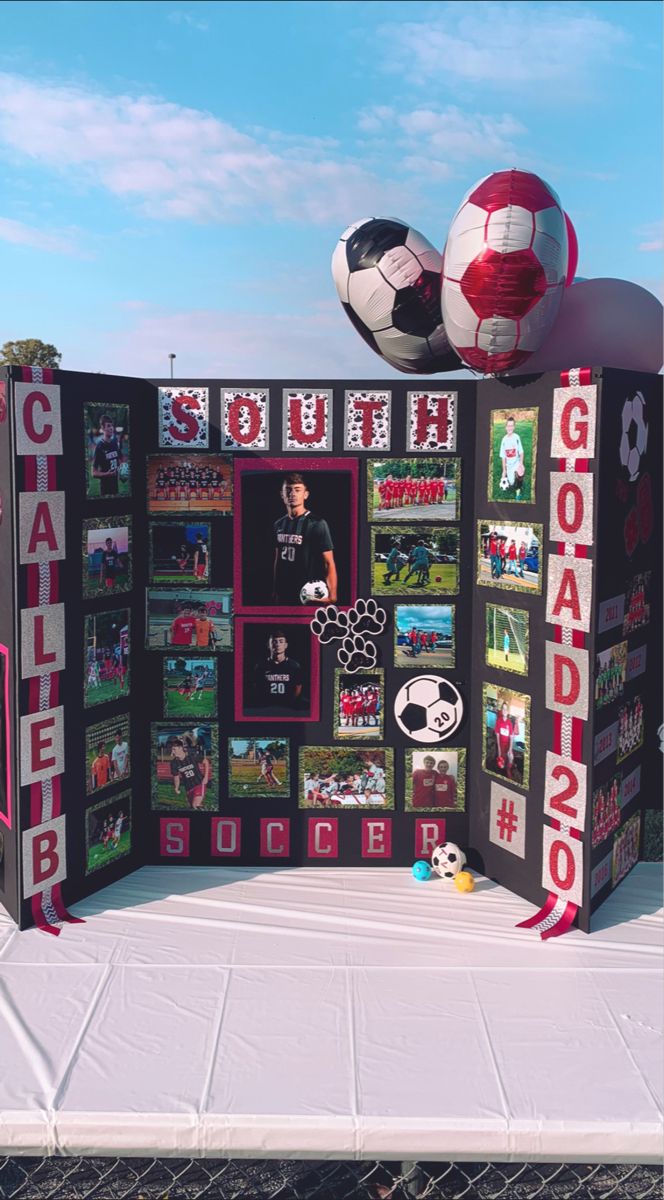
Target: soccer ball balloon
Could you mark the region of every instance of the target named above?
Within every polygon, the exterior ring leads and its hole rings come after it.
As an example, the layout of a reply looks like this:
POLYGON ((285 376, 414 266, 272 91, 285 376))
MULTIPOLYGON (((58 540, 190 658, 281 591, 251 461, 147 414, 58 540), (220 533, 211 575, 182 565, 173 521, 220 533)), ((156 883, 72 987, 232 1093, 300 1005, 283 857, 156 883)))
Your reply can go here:
POLYGON ((321 602, 329 597, 329 591, 327 585, 324 581, 318 580, 308 582, 301 587, 300 596, 300 600, 302 604, 309 604, 321 602))
POLYGON ((476 184, 467 194, 452 220, 443 257, 441 308, 446 331, 452 345, 466 365, 486 374, 501 374, 524 363, 544 342, 556 317, 565 286, 568 263, 568 236, 564 213, 555 192, 535 174, 510 169, 494 173, 476 184))
POLYGON ((435 847, 431 860, 433 870, 442 878, 449 881, 453 880, 466 864, 466 856, 455 843, 446 842, 435 847))
POLYGON ((397 723, 403 732, 416 742, 427 744, 439 742, 451 736, 458 728, 463 718, 464 707, 461 695, 453 684, 439 676, 421 675, 411 679, 401 687, 396 697, 394 710, 397 723))
POLYGON ((641 460, 647 448, 648 436, 648 425, 645 418, 645 400, 640 390, 633 398, 625 401, 622 411, 622 433, 619 452, 621 465, 628 471, 630 482, 635 482, 640 472, 641 460))
POLYGON ((460 362, 447 337, 441 313, 440 292, 442 258, 438 250, 422 235, 400 220, 388 218, 369 218, 354 223, 342 234, 332 257, 332 276, 342 305, 353 325, 370 347, 396 368, 404 372, 427 374, 458 369, 460 362))

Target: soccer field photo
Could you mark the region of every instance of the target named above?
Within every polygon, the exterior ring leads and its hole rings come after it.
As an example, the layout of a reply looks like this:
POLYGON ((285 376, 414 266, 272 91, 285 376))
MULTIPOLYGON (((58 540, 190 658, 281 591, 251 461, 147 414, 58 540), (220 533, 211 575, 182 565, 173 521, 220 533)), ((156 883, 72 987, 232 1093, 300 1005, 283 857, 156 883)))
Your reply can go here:
POLYGON ((529 615, 526 610, 513 608, 492 604, 486 604, 486 629, 485 660, 488 666, 524 675, 528 675, 529 637, 529 615))
POLYGON ((85 733, 86 783, 86 794, 97 794, 100 790, 121 780, 126 780, 130 774, 130 724, 128 715, 124 714, 100 723, 87 727, 85 733))
POLYGON ((491 440, 488 485, 488 500, 501 503, 510 502, 535 503, 535 485, 537 446, 538 408, 527 409, 493 410, 491 414, 490 433, 491 440))
POLYGON ((368 520, 377 522, 426 520, 449 521, 459 520, 461 463, 459 458, 423 458, 369 460, 367 486, 368 520))
POLYGON ((299 808, 394 808, 394 777, 392 749, 360 749, 352 746, 336 747, 319 747, 307 746, 301 748, 299 756, 299 808))
POLYGON ((131 495, 131 456, 129 430, 129 406, 124 404, 105 406, 90 404, 84 406, 86 487, 87 499, 105 499, 109 497, 126 497, 131 495))
POLYGON ((529 591, 541 595, 542 587, 542 560, 543 528, 541 524, 532 525, 500 524, 480 520, 477 524, 477 584, 515 591, 529 591))
POLYGON ((84 648, 83 657, 84 703, 87 708, 114 699, 124 699, 130 694, 130 613, 128 608, 87 615, 84 619, 84 648))
POLYGON ((217 662, 215 657, 199 655, 185 656, 179 655, 177 658, 165 657, 163 664, 163 682, 164 716, 171 717, 199 718, 216 716, 217 708, 217 662))
POLYGON ((455 607, 451 605, 422 604, 418 605, 396 605, 394 612, 394 663, 396 667, 411 667, 451 669, 455 666, 455 607))
POLYGON ((149 527, 150 547, 150 582, 156 585, 172 586, 205 587, 211 575, 210 524, 152 522, 149 527))
POLYGON ((218 727, 208 723, 194 725, 182 723, 153 724, 151 729, 152 763, 151 795, 153 810, 170 811, 216 811, 218 806, 219 765, 218 746, 218 727))
POLYGON ((97 518, 83 522, 82 550, 83 562, 83 596, 90 597, 130 591, 132 586, 131 533, 132 516, 97 518))
POLYGON ((459 535, 457 529, 443 529, 433 526, 420 526, 416 533, 406 533, 400 526, 389 526, 381 529, 371 528, 372 593, 382 595, 435 594, 449 594, 458 592, 459 535))
POLYGON ((228 763, 229 797, 240 798, 290 796, 290 760, 288 739, 278 738, 229 738, 228 743, 228 763))
POLYGON ((191 649, 201 651, 209 650, 228 651, 232 650, 232 592, 226 589, 204 590, 197 591, 186 588, 168 589, 148 589, 146 595, 147 610, 146 627, 147 649, 171 649, 179 654, 191 649))
POLYGON ((130 791, 125 791, 114 797, 96 804, 87 809, 85 815, 86 859, 85 874, 90 874, 131 853, 131 811, 132 799, 130 791))

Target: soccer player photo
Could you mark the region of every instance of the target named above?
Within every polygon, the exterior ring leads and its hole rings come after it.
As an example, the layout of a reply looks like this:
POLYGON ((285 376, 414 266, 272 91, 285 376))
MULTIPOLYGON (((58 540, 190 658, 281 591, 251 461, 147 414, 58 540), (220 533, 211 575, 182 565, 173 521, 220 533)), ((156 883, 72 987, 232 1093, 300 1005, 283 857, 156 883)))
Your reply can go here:
POLYGON ((394 666, 399 667, 452 669, 455 664, 455 642, 454 619, 455 609, 453 605, 424 604, 420 605, 396 605, 394 611, 394 666))
POLYGON ((185 650, 208 651, 230 651, 232 647, 232 592, 228 590, 190 590, 180 588, 167 590, 147 589, 147 617, 146 624, 148 649, 177 649, 180 654, 185 650))
POLYGON ((406 784, 405 811, 426 811, 433 812, 443 810, 465 812, 466 749, 462 748, 444 748, 440 750, 423 749, 406 751, 405 762, 405 780, 406 784))
POLYGON ((274 738, 230 738, 228 742, 229 796, 233 798, 265 798, 279 796, 290 797, 290 762, 289 743, 287 739, 276 737, 274 738))
POLYGON ((230 459, 223 456, 192 452, 185 454, 162 454, 147 456, 147 512, 152 515, 169 515, 197 513, 218 516, 232 514, 232 468, 230 459))
POLYGON ((86 876, 113 863, 131 852, 131 791, 125 791, 114 797, 95 804, 86 810, 85 817, 86 849, 86 876))
POLYGON ((235 461, 234 569, 237 610, 246 612, 278 609, 281 613, 297 614, 305 606, 332 604, 347 606, 356 598, 357 556, 357 460, 347 459, 242 459, 235 461))
POLYGON ((538 408, 508 410, 492 410, 490 417, 490 454, 488 488, 488 500, 499 503, 514 502, 535 503, 535 480, 537 445, 538 408))
POLYGON ((303 746, 299 752, 299 807, 303 809, 334 809, 351 808, 394 809, 394 785, 393 750, 380 748, 362 749, 349 746, 330 748, 303 746))
POLYGON ((624 641, 596 654, 595 677, 595 708, 600 709, 609 705, 623 695, 626 677, 628 641, 624 641))
POLYGON ((643 745, 644 739, 644 712, 642 699, 638 695, 619 708, 618 716, 618 732, 616 761, 618 764, 643 745))
POLYGON ((178 586, 183 583, 187 586, 208 586, 210 574, 210 524, 174 524, 158 522, 149 524, 150 544, 150 582, 160 585, 178 586))
POLYGON ((238 618, 236 631, 238 644, 235 659, 235 717, 237 721, 255 720, 268 721, 317 721, 319 717, 319 644, 310 631, 308 618, 290 618, 277 622, 262 618, 238 618))
POLYGON ((131 490, 129 422, 129 407, 125 405, 103 406, 89 404, 84 406, 86 479, 86 498, 95 499, 131 495, 131 490))
POLYGON ((621 802, 622 778, 621 773, 617 773, 593 792, 592 803, 592 848, 599 845, 620 826, 621 818, 621 802))
POLYGON ((371 531, 372 593, 381 595, 434 594, 456 593, 458 589, 459 553, 459 534, 457 529, 444 529, 432 526, 421 526, 414 532, 405 532, 400 526, 391 526, 379 529, 374 526, 371 531))
POLYGON ((645 626, 650 622, 650 595, 652 571, 647 571, 634 576, 626 589, 623 625, 623 637, 636 630, 645 626))
POLYGON ((132 586, 131 555, 131 516, 126 517, 102 518, 84 521, 82 545, 83 561, 83 596, 89 597, 130 591, 132 586))
POLYGON ((194 713, 197 719, 214 717, 217 713, 217 660, 213 656, 182 654, 175 656, 166 656, 163 661, 163 679, 164 717, 189 717, 194 713))
POLYGON ((85 733, 86 780, 86 794, 91 795, 114 783, 128 780, 130 772, 129 717, 127 713, 98 724, 87 727, 85 733))
POLYGON ((483 684, 483 767, 486 772, 526 789, 529 783, 530 740, 530 697, 494 684, 483 684))
POLYGON ((84 656, 83 660, 84 680, 84 706, 88 707, 118 699, 123 700, 130 694, 130 614, 128 609, 86 615, 84 619, 84 656))
POLYGON ((334 708, 334 726, 333 735, 336 740, 355 741, 365 739, 382 739, 383 731, 384 696, 384 672, 379 669, 369 673, 356 673, 350 674, 338 668, 335 672, 334 708))
POLYGON ((541 556, 543 532, 541 523, 530 526, 510 525, 480 521, 478 527, 477 584, 517 591, 528 591, 540 595, 542 589, 541 556))
POLYGON ((368 460, 368 520, 378 522, 427 520, 454 521, 460 518, 460 458, 425 458, 418 459, 406 459, 368 460))
POLYGON ((491 667, 524 675, 528 675, 529 647, 529 615, 526 610, 506 607, 494 604, 486 604, 486 625, 485 662, 491 667))
POLYGON ((152 748, 152 809, 163 811, 216 811, 218 807, 219 766, 217 726, 207 723, 199 724, 183 723, 170 725, 158 724, 152 726, 151 738, 152 748))

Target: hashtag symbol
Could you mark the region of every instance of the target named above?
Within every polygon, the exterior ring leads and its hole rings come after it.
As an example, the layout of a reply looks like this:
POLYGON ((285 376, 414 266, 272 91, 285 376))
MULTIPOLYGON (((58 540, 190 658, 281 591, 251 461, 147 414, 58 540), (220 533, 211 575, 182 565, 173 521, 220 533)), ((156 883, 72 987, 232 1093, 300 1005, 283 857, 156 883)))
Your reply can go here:
POLYGON ((502 806, 497 813, 497 823, 500 839, 511 842, 513 834, 517 831, 518 820, 515 814, 514 801, 502 798, 502 806))

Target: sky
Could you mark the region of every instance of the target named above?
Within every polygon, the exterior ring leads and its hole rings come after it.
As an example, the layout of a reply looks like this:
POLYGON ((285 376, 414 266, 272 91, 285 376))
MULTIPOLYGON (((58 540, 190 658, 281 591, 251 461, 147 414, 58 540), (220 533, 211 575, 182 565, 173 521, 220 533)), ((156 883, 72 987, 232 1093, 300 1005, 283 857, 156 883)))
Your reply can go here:
POLYGON ((344 228, 363 217, 396 216, 414 226, 442 251, 451 218, 471 184, 492 171, 513 167, 535 171, 555 188, 579 235, 579 276, 629 278, 662 296, 662 132, 661 123, 662 8, 658 1, 481 3, 321 2, 113 2, 5 0, 0 6, 0 251, 3 281, 0 299, 0 343, 30 336, 54 343, 63 352, 62 368, 151 377, 166 375, 174 352, 176 377, 258 380, 282 376, 302 381, 341 376, 383 380, 399 376, 363 343, 341 309, 330 273, 330 257, 344 228))

